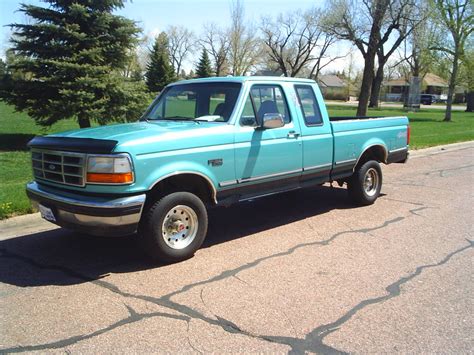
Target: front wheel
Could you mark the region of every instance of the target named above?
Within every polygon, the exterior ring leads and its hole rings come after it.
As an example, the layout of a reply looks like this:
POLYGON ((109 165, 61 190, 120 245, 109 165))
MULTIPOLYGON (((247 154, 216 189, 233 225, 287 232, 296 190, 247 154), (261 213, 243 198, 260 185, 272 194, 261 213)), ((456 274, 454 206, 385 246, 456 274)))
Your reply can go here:
POLYGON ((208 220, 206 207, 200 198, 193 194, 188 192, 176 192, 165 196, 151 205, 144 213, 140 235, 147 254, 157 261, 170 262, 178 262, 192 257, 197 249, 201 246, 207 233, 208 220))
POLYGON ((380 194, 382 183, 382 173, 380 165, 377 161, 371 160, 358 167, 348 182, 348 192, 351 199, 356 203, 362 205, 368 205, 373 204, 380 194))

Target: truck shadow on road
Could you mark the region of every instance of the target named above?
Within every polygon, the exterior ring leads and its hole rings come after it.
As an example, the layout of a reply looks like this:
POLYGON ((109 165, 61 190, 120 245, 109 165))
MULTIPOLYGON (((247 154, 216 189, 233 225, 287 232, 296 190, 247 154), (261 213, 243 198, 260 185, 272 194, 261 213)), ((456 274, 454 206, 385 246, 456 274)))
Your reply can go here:
MULTIPOLYGON (((21 287, 56 285, 71 285, 100 279, 110 273, 129 273, 163 266, 147 259, 137 243, 136 236, 121 238, 101 238, 88 236, 62 229, 51 230, 0 241, 0 282, 21 287)), ((217 208, 209 211, 209 229, 208 236, 202 248, 209 248, 222 243, 240 238, 244 238, 256 233, 337 209, 355 208, 349 200, 345 189, 323 186, 318 188, 298 191, 277 195, 239 204, 228 208, 217 208)))

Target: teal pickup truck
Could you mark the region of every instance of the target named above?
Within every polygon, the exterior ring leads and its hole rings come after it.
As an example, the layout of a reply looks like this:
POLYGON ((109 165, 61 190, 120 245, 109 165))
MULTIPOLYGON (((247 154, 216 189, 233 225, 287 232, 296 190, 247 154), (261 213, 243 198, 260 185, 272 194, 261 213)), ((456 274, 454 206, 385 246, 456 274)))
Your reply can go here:
POLYGON ((347 185, 349 196, 359 205, 372 204, 380 194, 382 175, 380 164, 404 162, 408 159, 409 123, 407 117, 329 117, 318 86, 314 81, 305 79, 266 77, 224 77, 181 81, 167 86, 151 105, 138 122, 78 130, 34 138, 30 143, 34 181, 27 185, 27 193, 44 218, 63 227, 98 235, 127 235, 137 232, 147 251, 154 258, 169 262, 178 261, 192 256, 206 238, 208 221, 207 209, 213 206, 226 205, 299 188, 309 187, 332 181, 347 185))

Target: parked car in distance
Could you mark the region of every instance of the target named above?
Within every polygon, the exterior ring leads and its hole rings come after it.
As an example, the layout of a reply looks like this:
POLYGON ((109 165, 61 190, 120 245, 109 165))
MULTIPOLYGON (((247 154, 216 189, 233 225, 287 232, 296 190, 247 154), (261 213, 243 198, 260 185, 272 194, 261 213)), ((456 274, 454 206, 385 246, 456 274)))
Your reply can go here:
POLYGON ((435 95, 429 94, 421 94, 420 97, 420 102, 421 104, 430 105, 437 102, 437 99, 435 95))
POLYGON ((347 185, 348 195, 357 205, 368 205, 376 202, 382 187, 382 171, 380 165, 407 161, 410 134, 408 117, 329 117, 320 91, 315 81, 304 79, 268 77, 218 77, 183 81, 168 85, 150 106, 138 122, 83 129, 34 138, 30 143, 34 181, 26 186, 28 195, 45 219, 62 226, 91 234, 119 236, 137 233, 146 253, 159 260, 173 262, 191 257, 204 241, 207 233, 209 207, 228 205, 291 190, 310 187, 333 181, 347 185))

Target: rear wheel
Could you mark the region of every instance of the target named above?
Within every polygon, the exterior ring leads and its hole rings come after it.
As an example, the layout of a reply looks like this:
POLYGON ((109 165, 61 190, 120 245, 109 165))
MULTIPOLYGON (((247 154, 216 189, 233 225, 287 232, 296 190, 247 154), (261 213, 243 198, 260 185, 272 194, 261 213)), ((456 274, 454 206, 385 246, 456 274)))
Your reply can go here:
POLYGON ((197 249, 201 246, 207 233, 208 218, 206 209, 204 203, 194 194, 187 192, 177 192, 165 196, 151 205, 145 213, 142 221, 141 236, 146 252, 155 260, 167 262, 176 262, 192 257, 197 249))
POLYGON ((371 160, 358 167, 348 182, 348 192, 351 199, 356 203, 362 205, 368 205, 373 204, 380 194, 382 183, 382 173, 380 165, 377 161, 371 160))

